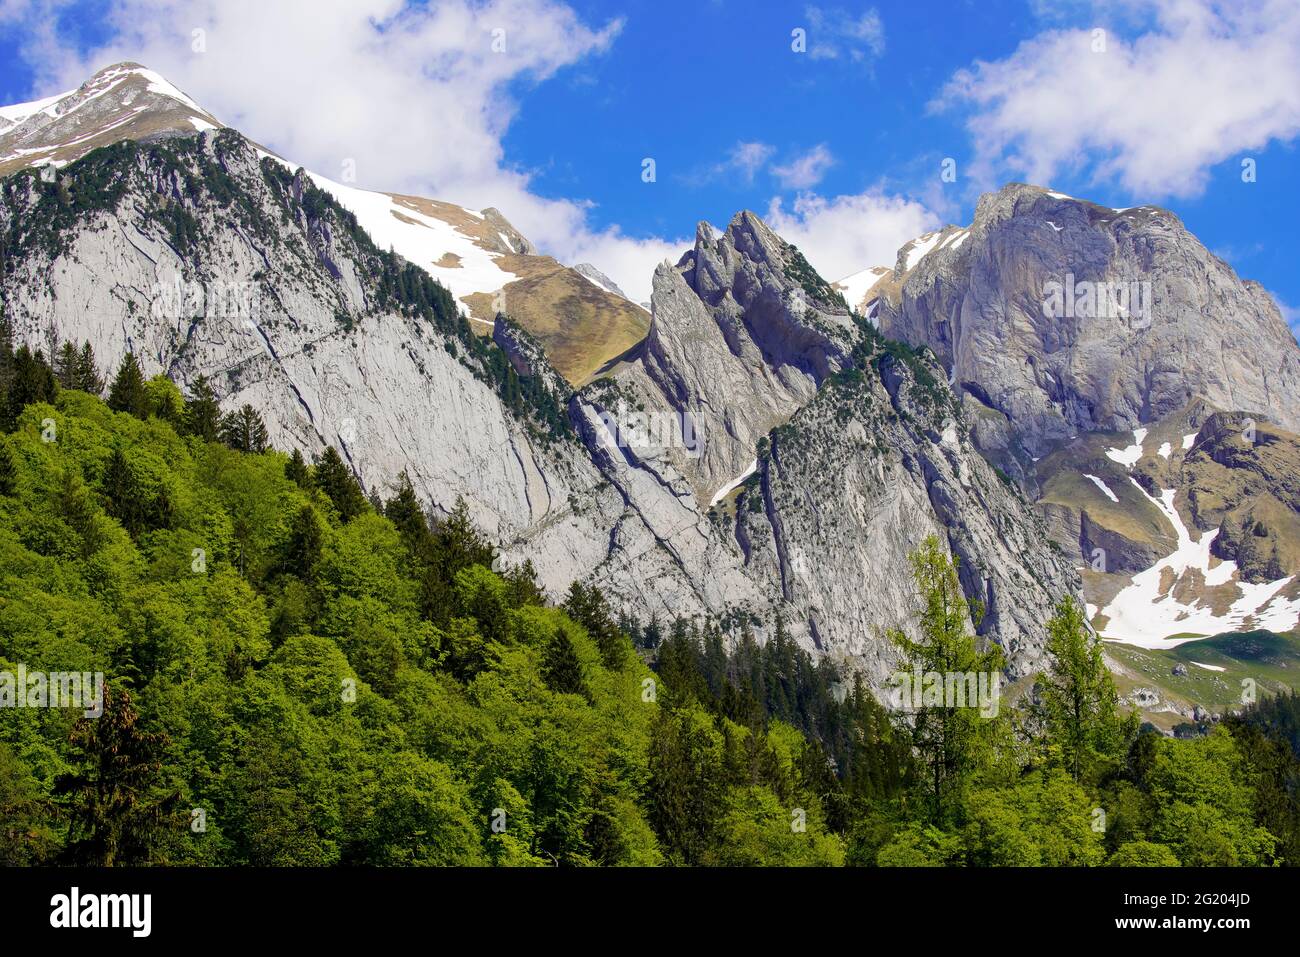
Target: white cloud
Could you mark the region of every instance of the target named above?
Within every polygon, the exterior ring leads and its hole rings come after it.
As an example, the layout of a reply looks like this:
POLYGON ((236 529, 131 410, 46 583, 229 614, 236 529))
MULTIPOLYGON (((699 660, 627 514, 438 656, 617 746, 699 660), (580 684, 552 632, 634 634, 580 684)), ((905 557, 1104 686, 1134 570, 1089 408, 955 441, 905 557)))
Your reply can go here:
POLYGON ((882 189, 873 189, 857 195, 841 195, 830 199, 812 194, 800 194, 788 211, 780 198, 771 199, 766 220, 775 231, 798 247, 823 277, 832 281, 874 265, 894 266, 899 247, 918 236, 943 225, 935 214, 919 202, 887 194, 882 189))
POLYGON ((1205 189, 1210 166, 1300 133, 1300 6, 1292 0, 1114 0, 1097 6, 1126 22, 1147 21, 1149 29, 1131 41, 1107 32, 1104 52, 1094 52, 1093 29, 1051 30, 1024 42, 1009 57, 958 71, 935 102, 935 107, 973 106, 968 125, 976 150, 975 176, 984 186, 1001 178, 1008 168, 1036 183, 1049 184, 1060 171, 1089 171, 1095 180, 1114 179, 1139 197, 1192 196, 1205 189))
POLYGON ((683 177, 690 185, 701 186, 738 175, 746 186, 752 184, 756 175, 765 165, 775 151, 774 147, 766 143, 755 141, 738 141, 728 152, 723 160, 683 177))
POLYGON ((1270 293, 1288 327, 1300 338, 1300 307, 1292 306, 1285 302, 1275 293, 1270 293))
POLYGON ((819 183, 827 170, 835 161, 830 151, 825 144, 819 144, 807 153, 797 157, 788 164, 774 167, 772 171, 779 179, 786 189, 807 189, 819 183))
POLYGON ((839 8, 824 10, 813 5, 804 9, 809 22, 810 56, 815 59, 835 59, 846 58, 853 62, 863 62, 879 56, 885 51, 885 35, 883 23, 874 7, 862 13, 849 13, 839 8))
POLYGON ((26 41, 22 53, 36 71, 41 94, 76 87, 97 69, 119 60, 137 60, 163 74, 228 125, 316 172, 338 180, 345 160, 354 160, 358 186, 436 197, 473 208, 495 205, 530 239, 565 262, 592 261, 636 298, 647 298, 654 266, 665 252, 690 243, 626 237, 618 228, 593 228, 587 202, 541 198, 533 191, 530 174, 510 165, 501 143, 518 106, 513 91, 549 78, 562 68, 607 51, 622 27, 620 19, 590 27, 559 0, 437 0, 416 6, 395 0, 123 0, 110 5, 105 24, 112 39, 84 54, 52 28, 69 9, 69 0, 0 0, 0 20, 18 24, 26 41), (205 53, 192 50, 195 29, 205 30, 205 53))

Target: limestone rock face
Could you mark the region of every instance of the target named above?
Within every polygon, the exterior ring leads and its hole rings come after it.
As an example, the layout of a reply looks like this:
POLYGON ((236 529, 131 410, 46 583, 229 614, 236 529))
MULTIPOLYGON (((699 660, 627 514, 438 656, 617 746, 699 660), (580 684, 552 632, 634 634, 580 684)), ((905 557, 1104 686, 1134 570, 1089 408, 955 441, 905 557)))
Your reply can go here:
POLYGON ((973 223, 962 240, 939 244, 915 265, 895 295, 882 294, 877 315, 884 334, 933 349, 956 385, 1008 421, 1009 434, 988 428, 987 442, 1008 443, 1022 465, 1086 430, 1127 430, 1164 418, 1198 397, 1219 408, 1253 413, 1293 430, 1300 428, 1300 349, 1270 296, 1256 283, 1240 280, 1230 267, 1209 252, 1171 212, 1152 206, 1114 210, 1036 187, 1014 184, 981 198, 973 223))
POLYGON ((498 543, 507 564, 530 559, 553 596, 580 578, 604 588, 617 608, 641 617, 710 616, 736 635, 746 625, 764 638, 780 615, 798 640, 885 685, 894 657, 884 629, 910 624, 915 608, 906 554, 933 532, 959 557, 964 588, 988 608, 978 633, 1006 647, 1013 675, 1026 674, 1040 663, 1044 622, 1054 602, 1080 586, 1019 494, 997 477, 971 444, 963 410, 932 360, 885 340, 849 314, 840 296, 754 214, 740 213, 722 237, 704 228, 682 262, 658 269, 648 339, 608 372, 577 392, 551 366, 540 340, 501 317, 490 340, 477 336, 447 291, 420 283, 416 267, 376 247, 347 208, 228 129, 149 145, 121 142, 71 165, 53 185, 27 170, 0 181, 0 231, 8 237, 0 293, 20 340, 48 349, 53 340, 90 341, 108 374, 130 350, 150 375, 165 371, 187 389, 206 375, 227 409, 250 402, 262 413, 275 448, 314 454, 333 444, 370 492, 387 495, 403 469, 432 512, 446 513, 463 497, 476 523, 498 543))
MULTIPOLYGON (((806 645, 850 663, 883 688, 897 660, 884 631, 911 625, 916 608, 908 556, 932 533, 958 557, 964 588, 986 611, 977 631, 1007 649, 1013 675, 1027 674, 1041 663, 1047 609, 1079 588, 1078 575, 1048 541, 1043 526, 1019 492, 998 478, 970 441, 963 411, 933 359, 888 345, 867 323, 853 320, 838 295, 752 213, 740 213, 721 237, 702 223, 693 249, 675 266, 662 265, 655 274, 651 332, 639 356, 577 396, 604 424, 609 461, 638 466, 656 478, 635 501, 649 494, 710 517, 701 534, 727 545, 717 552, 740 567, 748 587, 726 586, 729 593, 762 596, 730 608, 779 615, 806 645), (693 423, 692 442, 664 428, 645 440, 625 422, 636 418, 693 423)), ((707 596, 710 579, 731 574, 720 560, 698 586, 707 596)))
POLYGON ((663 263, 654 274, 651 326, 641 354, 640 370, 647 380, 639 386, 680 415, 699 441, 688 464, 671 455, 705 503, 752 464, 758 440, 808 402, 824 378, 844 366, 856 332, 841 297, 817 275, 797 251, 778 237, 753 213, 741 212, 720 238, 706 222, 699 225, 695 245, 675 267, 663 263))

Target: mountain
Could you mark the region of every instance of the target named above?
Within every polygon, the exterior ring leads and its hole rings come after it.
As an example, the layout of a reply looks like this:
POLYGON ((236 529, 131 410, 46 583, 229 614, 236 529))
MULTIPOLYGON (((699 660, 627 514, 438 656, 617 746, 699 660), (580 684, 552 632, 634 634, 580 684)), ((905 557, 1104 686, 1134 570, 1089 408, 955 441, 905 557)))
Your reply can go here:
POLYGON ((201 132, 158 122, 144 141, 128 137, 75 158, 81 144, 70 144, 55 178, 20 169, 0 182, 0 224, 6 253, 0 296, 20 339, 48 349, 53 340, 89 341, 106 364, 132 351, 149 374, 165 372, 187 387, 206 375, 227 408, 249 403, 261 411, 275 447, 314 455, 332 444, 371 493, 387 496, 404 470, 425 506, 444 516, 463 497, 476 524, 500 546, 507 565, 530 559, 552 595, 583 579, 600 587, 619 611, 641 619, 710 616, 735 636, 750 628, 762 639, 783 619, 791 637, 885 686, 898 655, 883 634, 915 611, 907 555, 933 532, 960 558, 963 587, 987 609, 977 631, 1006 648, 1011 675, 1027 675, 1040 665, 1048 610, 1080 581, 1022 495, 996 475, 973 445, 965 414, 932 357, 889 341, 855 315, 801 254, 750 212, 738 213, 722 236, 702 224, 692 250, 655 271, 651 315, 578 272, 536 255, 498 213, 346 187, 291 165, 226 127, 201 132), (481 298, 500 294, 504 303, 489 327, 481 298))
POLYGON ((1150 648, 1169 648, 1189 639, 1253 629, 1292 630, 1300 620, 1300 503, 1292 492, 1300 444, 1300 349, 1270 296, 1256 283, 1243 280, 1192 236, 1174 214, 1154 206, 1114 210, 1035 186, 1013 184, 980 199, 972 225, 929 234, 904 247, 893 270, 876 281, 862 302, 884 334, 933 350, 966 409, 977 447, 1032 495, 1056 542, 1082 569, 1095 624, 1102 636, 1150 648))
POLYGON ((78 89, 34 102, 0 107, 0 177, 27 166, 46 165, 62 168, 97 148, 125 139, 140 141, 216 129, 222 124, 160 75, 134 63, 119 63, 99 71, 78 89))
POLYGON ((1133 429, 1179 410, 1192 398, 1201 397, 1220 409, 1247 411, 1291 429, 1300 428, 1300 349, 1270 296, 1256 283, 1244 281, 1193 237, 1174 214, 1154 206, 1115 210, 1033 186, 1013 184, 980 199, 972 225, 926 251, 905 276, 897 266, 898 292, 879 298, 879 325, 886 335, 932 348, 965 395, 987 410, 979 430, 982 448, 1004 451, 1007 464, 1023 464, 1083 431, 1133 429))
MULTIPOLYGON (((470 210, 454 204, 424 197, 364 190, 309 172, 310 179, 351 211, 381 249, 391 249, 422 268, 450 290, 463 305, 480 334, 489 336, 496 313, 507 309, 546 344, 556 366, 577 385, 586 380, 594 369, 641 339, 647 324, 646 315, 620 292, 598 282, 594 288, 584 275, 538 252, 496 209, 470 210)), ((136 63, 124 62, 102 69, 77 90, 31 103, 0 108, 0 177, 25 166, 48 165, 59 169, 101 146, 129 139, 144 142, 223 128, 223 124, 160 75, 136 63)), ((259 153, 275 156, 258 146, 259 153)))

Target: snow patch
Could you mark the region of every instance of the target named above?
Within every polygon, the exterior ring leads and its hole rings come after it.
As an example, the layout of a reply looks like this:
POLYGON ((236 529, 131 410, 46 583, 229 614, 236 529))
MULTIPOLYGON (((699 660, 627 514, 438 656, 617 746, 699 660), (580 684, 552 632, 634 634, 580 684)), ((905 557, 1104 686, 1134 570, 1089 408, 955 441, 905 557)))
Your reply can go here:
POLYGON ((735 479, 724 486, 715 494, 709 504, 710 508, 714 507, 746 480, 757 471, 758 463, 757 457, 745 471, 735 479))
POLYGON ((1171 456, 1172 448, 1170 442, 1163 442, 1159 448, 1157 454, 1161 457, 1167 459, 1171 456))
POLYGON ((872 287, 885 275, 893 271, 889 267, 875 266, 860 271, 845 277, 832 284, 841 290, 850 307, 856 309, 861 303, 872 287))
POLYGON ((1107 485, 1102 479, 1094 475, 1085 473, 1085 477, 1089 479, 1113 502, 1118 503, 1119 500, 1117 496, 1107 485))
POLYGON ((1110 448, 1106 450, 1106 456, 1130 469, 1143 457, 1143 443, 1149 431, 1144 428, 1140 428, 1133 431, 1135 444, 1122 449, 1110 448))
POLYGON ((496 263, 501 254, 485 250, 449 223, 397 202, 388 194, 344 186, 317 174, 306 171, 316 186, 329 193, 343 206, 356 215, 358 221, 380 249, 392 248, 396 253, 424 269, 450 290, 456 299, 478 292, 491 293, 519 277, 500 268, 496 263), (455 269, 436 265, 448 252, 459 258, 455 269))
POLYGON ((934 233, 926 234, 913 241, 909 246, 903 271, 911 271, 936 245, 939 241, 941 233, 934 233))
POLYGON ((1119 592, 1103 612, 1109 620, 1102 634, 1105 639, 1146 648, 1167 648, 1215 634, 1242 630, 1246 626, 1284 632, 1300 624, 1300 598, 1288 599, 1280 594, 1294 579, 1290 576, 1271 583, 1251 584, 1238 580, 1236 562, 1222 561, 1212 567, 1210 549, 1218 530, 1202 534, 1199 541, 1193 541, 1175 506, 1176 489, 1162 490, 1159 500, 1148 494, 1135 479, 1129 478, 1135 488, 1167 518, 1177 535, 1176 550, 1136 576, 1119 592), (1241 596, 1222 614, 1215 614, 1213 608, 1198 598, 1187 604, 1175 598, 1172 593, 1187 571, 1198 572, 1208 589, 1234 582, 1241 596), (1175 585, 1164 593, 1161 585, 1168 571, 1175 585), (1196 636, 1172 639, 1168 636, 1184 633, 1196 636))

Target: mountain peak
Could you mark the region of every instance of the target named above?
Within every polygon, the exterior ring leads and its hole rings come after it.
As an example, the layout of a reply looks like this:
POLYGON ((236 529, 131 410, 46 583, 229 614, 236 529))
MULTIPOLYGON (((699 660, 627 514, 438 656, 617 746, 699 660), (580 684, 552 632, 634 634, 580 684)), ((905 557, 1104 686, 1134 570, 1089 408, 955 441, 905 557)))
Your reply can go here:
POLYGON ((0 177, 27 166, 65 166, 97 148, 126 139, 147 140, 217 129, 223 125, 190 97, 158 73, 130 60, 105 66, 75 90, 32 102, 0 107, 0 177))

